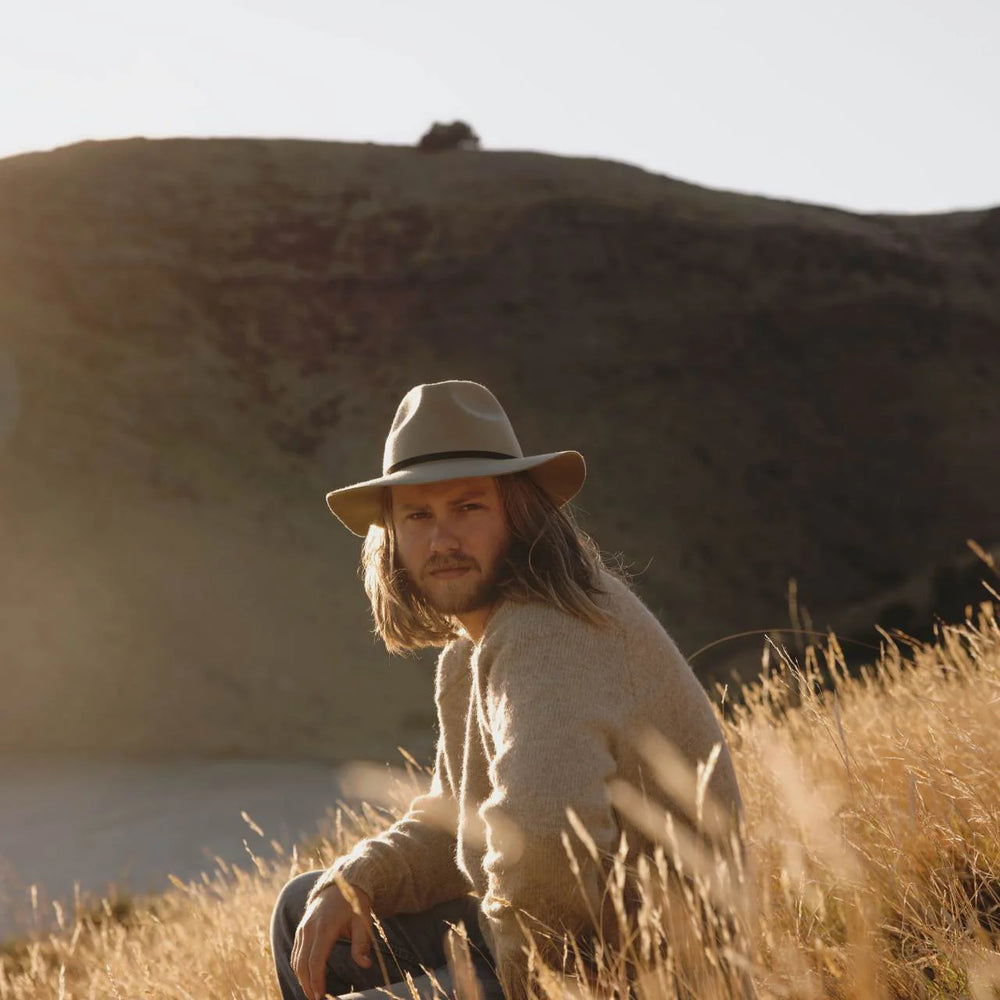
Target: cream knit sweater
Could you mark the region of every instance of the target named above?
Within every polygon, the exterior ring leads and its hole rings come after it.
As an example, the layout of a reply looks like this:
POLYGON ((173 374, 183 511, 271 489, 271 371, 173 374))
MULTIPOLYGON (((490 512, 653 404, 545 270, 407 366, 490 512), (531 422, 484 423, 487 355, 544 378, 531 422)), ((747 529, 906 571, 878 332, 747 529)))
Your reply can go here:
MULTIPOLYGON (((544 604, 506 602, 494 612, 478 645, 462 637, 445 646, 437 664, 436 695, 439 735, 433 780, 428 794, 415 798, 407 814, 382 835, 362 841, 317 883, 314 894, 331 882, 334 871, 369 895, 378 916, 417 911, 473 891, 481 898, 481 921, 509 1000, 519 1000, 526 994, 526 962, 518 914, 524 911, 546 928, 582 935, 594 930, 589 910, 601 896, 601 871, 584 868, 583 889, 570 870, 560 833, 568 829, 567 808, 574 810, 601 851, 613 854, 624 830, 633 852, 649 848, 649 840, 612 806, 610 785, 620 778, 669 806, 671 799, 657 791, 634 739, 653 727, 694 767, 724 740, 704 691, 668 634, 625 584, 605 574, 598 603, 611 614, 611 625, 594 627, 544 604)), ((712 799, 731 816, 739 810, 739 793, 727 747, 723 746, 708 786, 712 799)))

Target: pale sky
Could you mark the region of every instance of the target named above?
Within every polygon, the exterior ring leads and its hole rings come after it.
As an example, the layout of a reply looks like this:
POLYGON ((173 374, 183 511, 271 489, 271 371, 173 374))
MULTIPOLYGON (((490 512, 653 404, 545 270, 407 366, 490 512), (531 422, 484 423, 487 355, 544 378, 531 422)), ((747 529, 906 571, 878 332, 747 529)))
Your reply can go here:
POLYGON ((0 157, 92 139, 134 136, 270 136, 413 144, 433 120, 466 119, 489 149, 523 149, 615 159, 704 185, 869 211, 925 212, 1000 205, 1000 0, 604 0, 495 0, 489 5, 470 0, 169 0, 154 4, 141 0, 9 0, 0 31, 0 157))

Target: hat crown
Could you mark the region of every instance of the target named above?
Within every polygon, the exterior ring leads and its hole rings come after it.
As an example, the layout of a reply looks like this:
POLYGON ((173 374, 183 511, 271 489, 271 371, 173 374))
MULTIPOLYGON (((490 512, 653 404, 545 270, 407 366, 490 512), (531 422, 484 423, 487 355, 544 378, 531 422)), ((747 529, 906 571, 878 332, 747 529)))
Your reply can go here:
POLYGON ((416 462, 461 456, 488 455, 498 458, 522 458, 523 452, 505 411, 489 389, 475 382, 453 380, 416 386, 405 395, 396 412, 385 446, 383 460, 383 476, 416 462))

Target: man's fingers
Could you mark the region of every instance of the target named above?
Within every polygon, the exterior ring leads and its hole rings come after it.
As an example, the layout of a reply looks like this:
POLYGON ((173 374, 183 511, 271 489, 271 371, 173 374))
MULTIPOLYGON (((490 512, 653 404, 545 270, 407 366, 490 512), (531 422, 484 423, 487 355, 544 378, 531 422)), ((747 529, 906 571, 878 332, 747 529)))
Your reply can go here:
POLYGON ((307 919, 298 928, 291 958, 291 966, 304 992, 309 1000, 318 1000, 325 995, 326 979, 326 959, 330 948, 323 949, 321 936, 316 933, 315 924, 307 919))
POLYGON ((351 921, 351 952, 353 961, 361 968, 368 968, 372 967, 371 950, 371 938, 370 921, 365 917, 355 914, 351 921))
POLYGON ((359 894, 359 901, 365 911, 364 916, 352 913, 350 906, 339 889, 330 886, 310 903, 297 929, 290 958, 291 967, 308 1000, 320 1000, 326 993, 327 963, 338 938, 350 936, 352 960, 362 969, 372 968, 370 922, 367 895, 359 894))
POLYGON ((312 944, 307 963, 307 982, 302 984, 308 996, 320 1000, 326 994, 326 976, 327 958, 329 954, 329 947, 324 947, 320 939, 315 939, 312 944))
POLYGON ((301 973, 305 970, 302 964, 305 934, 301 922, 296 931, 292 951, 290 957, 290 964, 294 973, 301 980, 301 973))

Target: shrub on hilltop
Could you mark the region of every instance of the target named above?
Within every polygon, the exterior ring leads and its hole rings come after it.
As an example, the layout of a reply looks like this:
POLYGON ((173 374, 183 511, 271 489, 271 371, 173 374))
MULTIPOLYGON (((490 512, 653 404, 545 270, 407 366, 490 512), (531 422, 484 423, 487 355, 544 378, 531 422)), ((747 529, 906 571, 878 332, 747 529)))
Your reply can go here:
POLYGON ((476 150, 480 149, 480 138, 466 122, 457 120, 450 123, 435 122, 420 139, 417 145, 418 150, 429 152, 437 152, 455 149, 476 150))

